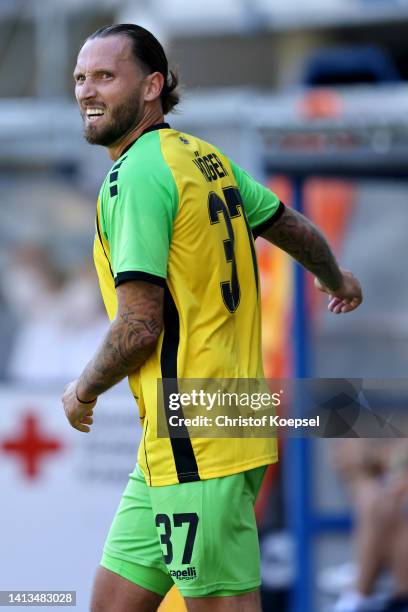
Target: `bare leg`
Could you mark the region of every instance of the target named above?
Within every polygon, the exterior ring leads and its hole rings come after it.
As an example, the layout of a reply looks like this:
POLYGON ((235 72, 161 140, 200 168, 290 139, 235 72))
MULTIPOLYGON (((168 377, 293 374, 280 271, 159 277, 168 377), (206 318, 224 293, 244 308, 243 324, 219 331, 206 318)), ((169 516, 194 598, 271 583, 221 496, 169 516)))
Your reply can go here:
POLYGON ((92 597, 91 608, 91 612, 156 612, 163 598, 157 594, 141 587, 115 573, 110 571, 103 567, 99 567, 95 579, 92 597))
POLYGON ((355 496, 357 515, 357 523, 355 532, 358 566, 358 572, 356 588, 358 592, 364 595, 371 594, 383 566, 389 558, 390 550, 390 529, 391 525, 389 509, 384 506, 384 498, 385 494, 384 487, 374 479, 368 479, 364 481, 360 481, 358 491, 355 496))
POLYGON ((219 597, 191 598, 186 598, 186 603, 188 612, 262 612, 259 589, 257 590, 243 595, 219 597))
POLYGON ((391 561, 391 568, 395 579, 396 587, 396 591, 398 595, 408 596, 408 510, 407 506, 408 502, 408 497, 406 489, 408 483, 404 483, 405 490, 402 495, 398 490, 394 492, 395 500, 395 511, 392 518, 393 520, 391 561))
POLYGON ((408 523, 399 526, 395 535, 392 559, 392 568, 396 583, 396 592, 400 595, 408 596, 408 523))

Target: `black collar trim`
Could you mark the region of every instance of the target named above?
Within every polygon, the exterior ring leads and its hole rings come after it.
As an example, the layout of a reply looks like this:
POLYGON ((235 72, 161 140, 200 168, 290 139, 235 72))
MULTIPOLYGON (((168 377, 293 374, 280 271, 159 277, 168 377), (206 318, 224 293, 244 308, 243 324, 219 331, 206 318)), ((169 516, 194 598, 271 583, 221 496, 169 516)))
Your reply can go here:
POLYGON ((131 142, 123 151, 121 155, 121 156, 127 152, 141 137, 147 133, 158 130, 163 129, 171 129, 171 128, 170 124, 163 122, 164 123, 155 124, 150 126, 143 131, 138 138, 131 142))

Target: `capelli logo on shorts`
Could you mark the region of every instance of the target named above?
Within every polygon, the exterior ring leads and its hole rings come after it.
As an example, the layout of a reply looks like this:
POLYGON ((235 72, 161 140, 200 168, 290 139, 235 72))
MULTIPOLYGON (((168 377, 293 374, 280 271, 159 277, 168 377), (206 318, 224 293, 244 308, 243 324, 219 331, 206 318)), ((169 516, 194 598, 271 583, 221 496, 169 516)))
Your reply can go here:
POLYGON ((193 566, 191 566, 184 570, 171 570, 170 572, 170 576, 171 576, 177 580, 183 581, 192 580, 196 578, 197 576, 196 572, 196 568, 193 566))

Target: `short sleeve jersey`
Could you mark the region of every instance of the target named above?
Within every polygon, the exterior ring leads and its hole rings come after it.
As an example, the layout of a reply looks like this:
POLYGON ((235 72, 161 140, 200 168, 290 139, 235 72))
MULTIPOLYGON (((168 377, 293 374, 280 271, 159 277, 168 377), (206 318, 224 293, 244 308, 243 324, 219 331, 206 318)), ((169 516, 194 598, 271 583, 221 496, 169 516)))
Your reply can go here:
POLYGON ((103 183, 98 200, 94 257, 102 294, 109 317, 114 319, 117 309, 116 286, 129 280, 142 280, 164 287, 164 329, 154 352, 138 371, 129 378, 130 387, 137 401, 144 433, 137 457, 149 485, 158 486, 223 476, 275 462, 277 457, 275 439, 158 438, 157 433, 157 380, 184 378, 262 378, 260 294, 254 237, 279 217, 284 208, 277 196, 257 182, 213 146, 195 137, 172 129, 165 123, 147 129, 115 163, 103 183))

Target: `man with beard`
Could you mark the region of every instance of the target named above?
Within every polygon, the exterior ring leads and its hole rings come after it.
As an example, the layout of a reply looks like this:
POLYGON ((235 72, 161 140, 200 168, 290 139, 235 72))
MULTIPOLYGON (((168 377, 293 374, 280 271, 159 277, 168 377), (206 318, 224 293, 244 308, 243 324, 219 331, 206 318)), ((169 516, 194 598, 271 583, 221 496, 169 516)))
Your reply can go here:
POLYGON ((162 419, 169 418, 169 398, 177 389, 177 379, 262 379, 259 279, 253 237, 260 234, 289 253, 315 275, 317 287, 330 295, 329 309, 336 314, 352 311, 362 302, 360 285, 350 272, 341 271, 324 237, 307 219, 285 207, 278 198, 210 144, 170 128, 163 118, 178 103, 176 76, 168 70, 167 58, 160 44, 150 32, 136 25, 124 24, 102 28, 89 37, 79 52, 75 72, 76 94, 88 142, 105 146, 114 163, 102 186, 98 203, 94 256, 104 302, 112 322, 104 341, 79 378, 66 387, 62 401, 69 423, 81 432, 89 432, 98 396, 127 376, 138 405, 144 430, 136 464, 108 535, 94 587, 92 611, 145 612, 156 610, 167 591, 175 582, 193 612, 259 611, 260 566, 254 504, 267 465, 277 460, 276 440, 246 437, 228 440, 190 437, 186 427, 181 437, 158 438, 158 379, 164 400, 162 419))

